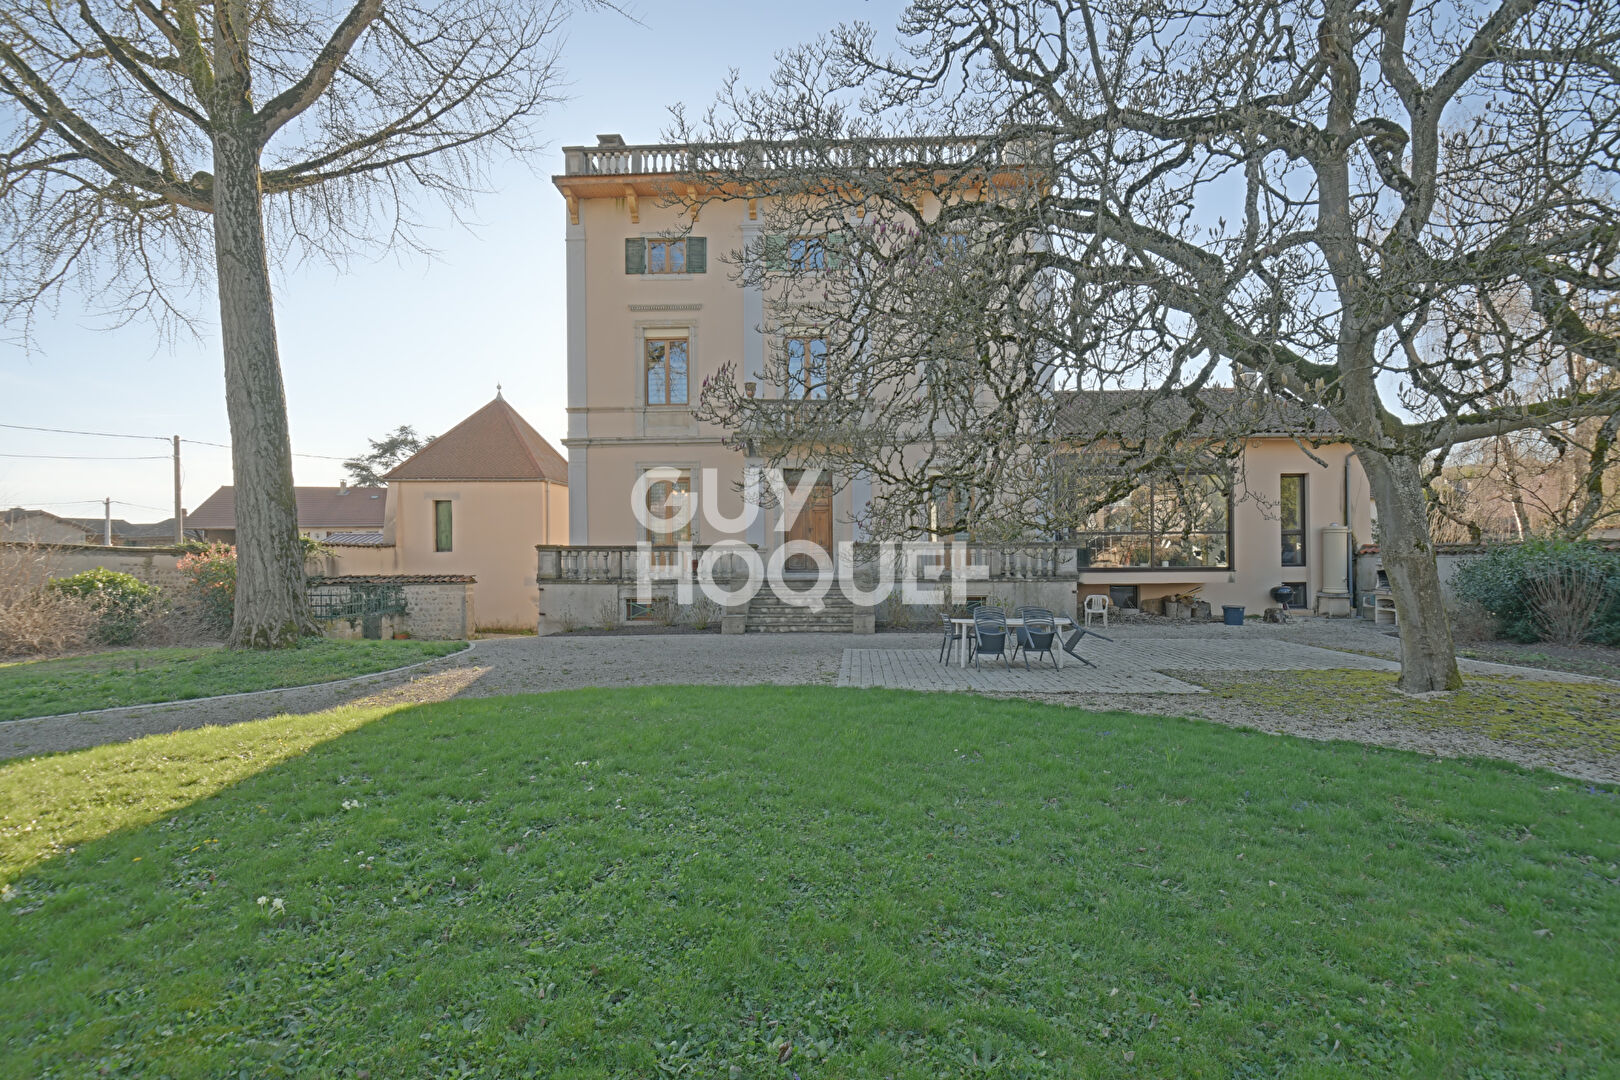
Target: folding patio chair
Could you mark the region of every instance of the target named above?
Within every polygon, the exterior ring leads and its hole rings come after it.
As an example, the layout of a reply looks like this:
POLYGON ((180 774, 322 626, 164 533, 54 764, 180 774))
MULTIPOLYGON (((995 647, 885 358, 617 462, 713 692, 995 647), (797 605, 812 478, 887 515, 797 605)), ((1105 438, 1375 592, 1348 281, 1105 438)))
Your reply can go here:
POLYGON ((1088 635, 1111 643, 1113 639, 1091 631, 1083 625, 1076 628, 1075 632, 1063 643, 1063 648, 1066 653, 1090 667, 1097 667, 1091 661, 1082 656, 1076 651, 1078 644, 1082 638, 1088 635))

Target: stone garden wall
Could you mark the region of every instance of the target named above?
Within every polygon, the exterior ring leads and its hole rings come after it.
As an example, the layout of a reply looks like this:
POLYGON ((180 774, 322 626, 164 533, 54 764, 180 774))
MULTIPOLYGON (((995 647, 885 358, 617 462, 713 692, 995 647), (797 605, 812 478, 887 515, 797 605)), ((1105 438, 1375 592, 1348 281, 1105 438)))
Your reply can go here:
POLYGON ((397 585, 403 596, 405 612, 368 617, 319 618, 326 636, 340 638, 382 637, 387 638, 403 635, 422 640, 464 640, 470 637, 474 627, 473 591, 477 580, 471 575, 347 575, 311 580, 311 600, 330 596, 340 602, 349 595, 397 585))
MULTIPOLYGON (((52 578, 68 577, 84 571, 101 568, 129 574, 147 583, 157 585, 167 590, 179 590, 187 581, 177 568, 178 559, 187 552, 179 547, 136 547, 65 544, 41 545, 46 554, 47 571, 52 578)), ((29 545, 7 543, 5 547, 25 547, 29 545)))

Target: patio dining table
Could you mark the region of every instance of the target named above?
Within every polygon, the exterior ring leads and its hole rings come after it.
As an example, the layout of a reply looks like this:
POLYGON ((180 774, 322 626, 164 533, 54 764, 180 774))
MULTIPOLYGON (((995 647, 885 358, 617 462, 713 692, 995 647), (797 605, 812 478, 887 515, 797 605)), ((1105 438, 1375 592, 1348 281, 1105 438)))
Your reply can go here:
MULTIPOLYGON (((953 647, 960 667, 966 667, 968 659, 968 642, 973 632, 974 620, 970 615, 966 617, 952 617, 951 622, 955 631, 953 647)), ((1068 616, 1056 616, 1054 620, 1059 637, 1052 652, 1057 669, 1061 670, 1065 664, 1061 636, 1063 631, 1076 625, 1075 621, 1068 616)), ((1024 625, 1024 620, 1019 617, 1008 617, 1006 621, 1009 631, 1009 635, 1016 639, 1016 631, 1024 625)))

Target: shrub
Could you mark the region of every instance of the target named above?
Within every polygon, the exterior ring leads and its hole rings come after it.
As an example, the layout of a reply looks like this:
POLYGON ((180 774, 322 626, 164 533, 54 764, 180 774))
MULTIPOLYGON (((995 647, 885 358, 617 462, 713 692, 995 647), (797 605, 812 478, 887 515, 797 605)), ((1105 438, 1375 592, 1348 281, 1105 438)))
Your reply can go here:
POLYGON ((1495 618, 1498 635, 1519 642, 1550 640, 1573 644, 1584 639, 1603 644, 1620 644, 1620 553, 1610 552, 1586 541, 1534 540, 1490 549, 1483 557, 1463 563, 1451 578, 1453 589, 1462 600, 1474 602, 1495 618))
POLYGON ((0 656, 54 655, 82 648, 89 643, 96 621, 96 613, 88 603, 79 598, 47 587, 53 557, 48 549, 35 544, 0 545, 0 656))
MULTIPOLYGON (((178 569, 187 576, 190 588, 188 598, 194 619, 204 629, 219 636, 229 635, 233 625, 237 566, 234 546, 221 542, 200 543, 192 541, 185 544, 189 552, 178 561, 178 569)), ((306 564, 333 555, 333 549, 320 541, 302 535, 300 539, 306 564)))
POLYGON ((233 624, 236 577, 236 555, 233 546, 222 543, 215 543, 181 557, 177 567, 188 578, 190 599, 195 607, 198 620, 209 630, 222 635, 229 634, 233 624))
POLYGON ((95 614, 93 637, 99 644, 126 645, 135 641, 144 626, 159 613, 161 589, 128 574, 99 567, 49 582, 48 589, 59 594, 75 598, 87 605, 95 614))

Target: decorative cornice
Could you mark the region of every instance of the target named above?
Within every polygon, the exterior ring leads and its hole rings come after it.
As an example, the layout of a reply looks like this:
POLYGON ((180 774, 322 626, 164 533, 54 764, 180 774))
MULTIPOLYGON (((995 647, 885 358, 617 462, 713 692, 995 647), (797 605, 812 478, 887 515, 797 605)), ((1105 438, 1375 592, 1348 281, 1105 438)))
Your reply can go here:
POLYGON ((692 311, 701 310, 703 306, 701 303, 691 303, 687 304, 628 304, 628 310, 635 312, 664 311, 692 311))

